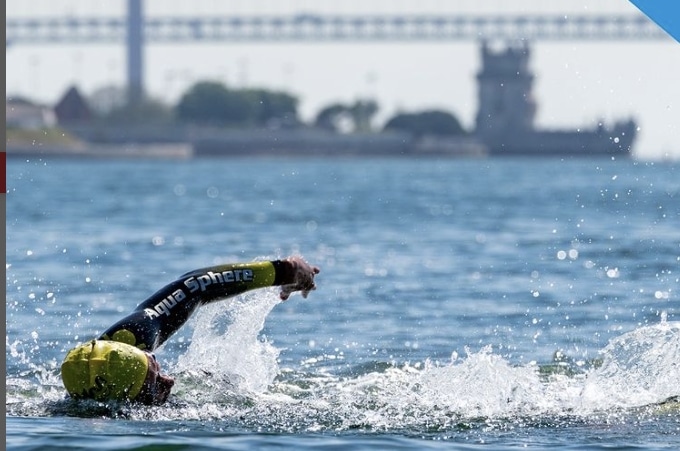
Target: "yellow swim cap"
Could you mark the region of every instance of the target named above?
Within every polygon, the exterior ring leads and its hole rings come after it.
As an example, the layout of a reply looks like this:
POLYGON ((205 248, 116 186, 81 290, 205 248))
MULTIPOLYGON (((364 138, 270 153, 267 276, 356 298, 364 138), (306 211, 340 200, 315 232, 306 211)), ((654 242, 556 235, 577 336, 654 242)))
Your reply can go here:
POLYGON ((91 398, 99 401, 114 400, 133 400, 139 393, 146 378, 148 367, 148 357, 143 351, 131 345, 114 341, 102 340, 92 340, 69 351, 61 367, 61 374, 64 385, 70 395, 74 398, 91 398))

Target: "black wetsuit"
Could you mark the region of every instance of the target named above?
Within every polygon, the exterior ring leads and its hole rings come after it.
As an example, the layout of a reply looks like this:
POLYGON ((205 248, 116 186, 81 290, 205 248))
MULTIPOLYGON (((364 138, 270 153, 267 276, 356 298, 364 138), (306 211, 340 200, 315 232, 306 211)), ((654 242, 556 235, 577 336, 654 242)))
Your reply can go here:
POLYGON ((284 284, 291 277, 287 272, 287 266, 280 261, 273 261, 219 265, 195 270, 185 274, 161 289, 144 301, 130 314, 113 325, 100 336, 99 340, 112 340, 133 345, 143 350, 151 352, 161 345, 187 321, 194 311, 202 305, 239 294, 253 289, 284 284))

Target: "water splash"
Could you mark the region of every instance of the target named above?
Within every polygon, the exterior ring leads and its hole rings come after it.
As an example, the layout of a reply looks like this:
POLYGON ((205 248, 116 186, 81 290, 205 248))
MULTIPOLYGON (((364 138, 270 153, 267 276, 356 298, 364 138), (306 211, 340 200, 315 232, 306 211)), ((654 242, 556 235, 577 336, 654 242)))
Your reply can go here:
MULTIPOLYGON (((215 303, 203 307, 196 313, 196 321, 190 346, 184 354, 180 356, 174 372, 196 376, 196 374, 210 375, 209 379, 225 384, 227 388, 244 392, 261 393, 272 383, 279 372, 277 360, 280 352, 260 335, 266 318, 280 300, 273 289, 254 293, 248 293, 233 300, 215 303)), ((177 389, 187 388, 180 377, 177 389)))
MULTIPOLYGON (((365 371, 347 376, 339 376, 323 372, 295 371, 272 379, 267 390, 252 393, 237 406, 241 420, 262 426, 283 423, 307 430, 329 428, 343 430, 361 428, 376 430, 447 428, 461 423, 478 420, 576 417, 585 418, 599 413, 659 404, 680 394, 680 323, 664 323, 640 328, 612 340, 602 351, 601 364, 585 367, 577 366, 559 371, 545 371, 546 366, 534 364, 515 366, 487 347, 445 364, 427 361, 420 367, 408 365, 376 365, 377 370, 369 370, 370 366, 362 365, 365 371)), ((265 342, 251 340, 256 349, 267 350, 252 360, 250 368, 262 366, 254 371, 259 386, 272 376, 274 352, 265 342)), ((180 402, 192 405, 191 399, 183 398, 180 402)))
POLYGON ((659 324, 637 329, 614 339, 601 351, 604 358, 601 368, 589 375, 584 387, 582 395, 583 406, 602 409, 618 407, 634 407, 659 402, 680 394, 680 322, 671 322, 663 321, 659 324))
MULTIPOLYGON (((567 421, 588 421, 600 415, 608 415, 661 404, 680 396, 680 322, 666 322, 639 328, 613 339, 601 352, 601 364, 587 366, 572 364, 561 357, 547 365, 532 364, 517 366, 487 347, 447 362, 426 361, 414 365, 382 362, 362 363, 352 371, 336 374, 328 369, 308 364, 282 373, 277 362, 279 351, 261 335, 266 317, 279 302, 273 289, 206 306, 197 313, 191 344, 170 370, 177 382, 169 404, 159 407, 65 401, 55 367, 7 379, 7 405, 9 415, 106 416, 142 419, 218 421, 226 425, 288 431, 351 430, 432 432, 497 424, 551 424, 567 421)), ((676 401, 671 403, 671 415, 680 415, 680 407, 676 401)))
MULTIPOLYGON (((231 385, 228 410, 218 405, 224 398, 225 389, 212 388, 210 404, 203 413, 213 418, 236 410, 241 421, 261 427, 284 427, 288 430, 351 429, 392 430, 406 428, 417 430, 445 429, 471 421, 487 422, 501 419, 584 418, 601 413, 662 403, 680 394, 680 323, 664 323, 640 328, 614 339, 602 351, 602 363, 588 367, 576 366, 555 371, 552 365, 543 366, 535 364, 515 366, 487 347, 445 364, 428 361, 421 365, 362 365, 363 372, 351 372, 345 377, 318 371, 295 371, 274 377, 276 350, 253 335, 258 327, 255 315, 239 324, 250 337, 250 346, 238 345, 238 349, 253 349, 257 352, 248 357, 249 362, 244 365, 243 356, 227 358, 230 368, 246 380, 252 377, 250 387, 269 384, 267 390, 243 392, 243 385, 231 385)), ((181 394, 175 400, 201 417, 200 402, 181 394)), ((246 335, 230 336, 229 340, 243 339, 246 335)), ((204 384, 200 390, 211 390, 204 384)))

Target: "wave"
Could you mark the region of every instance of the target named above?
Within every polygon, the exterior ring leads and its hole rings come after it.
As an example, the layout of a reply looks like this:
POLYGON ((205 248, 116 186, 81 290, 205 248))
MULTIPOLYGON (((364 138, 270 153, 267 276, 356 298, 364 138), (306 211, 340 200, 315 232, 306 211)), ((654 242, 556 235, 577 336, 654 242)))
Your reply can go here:
POLYGON ((144 420, 218 421, 240 427, 293 431, 405 430, 422 432, 504 424, 531 424, 587 422, 599 418, 626 418, 630 415, 670 415, 680 419, 680 322, 668 322, 664 317, 660 323, 638 328, 613 339, 601 350, 599 358, 589 362, 572 361, 558 352, 548 364, 514 365, 488 347, 459 356, 454 354, 449 362, 424 361, 416 364, 375 361, 360 363, 338 373, 318 360, 304 362, 296 368, 279 368, 279 350, 261 336, 265 318, 278 301, 274 292, 205 307, 197 316, 191 343, 170 370, 177 380, 170 401, 164 406, 150 407, 120 403, 101 403, 66 399, 55 363, 43 366, 28 365, 22 373, 7 377, 6 407, 8 416, 47 416, 108 417, 144 420))

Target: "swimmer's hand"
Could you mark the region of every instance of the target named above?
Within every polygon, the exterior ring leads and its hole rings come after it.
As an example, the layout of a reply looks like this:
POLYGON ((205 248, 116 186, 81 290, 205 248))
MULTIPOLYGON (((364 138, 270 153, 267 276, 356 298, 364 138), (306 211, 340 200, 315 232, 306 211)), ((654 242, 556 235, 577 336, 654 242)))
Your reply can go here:
POLYGON ((284 283, 281 285, 280 298, 284 301, 288 299, 293 292, 300 291, 304 299, 307 298, 310 292, 316 289, 314 278, 320 271, 318 267, 310 265, 300 256, 292 256, 283 260, 285 271, 284 283))

